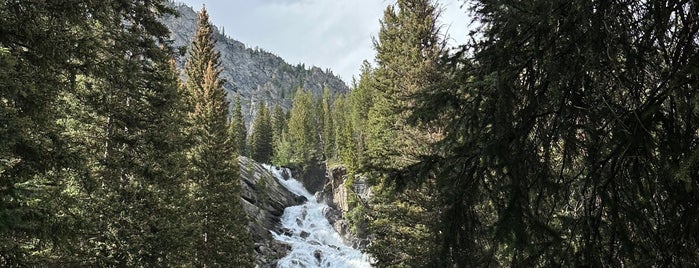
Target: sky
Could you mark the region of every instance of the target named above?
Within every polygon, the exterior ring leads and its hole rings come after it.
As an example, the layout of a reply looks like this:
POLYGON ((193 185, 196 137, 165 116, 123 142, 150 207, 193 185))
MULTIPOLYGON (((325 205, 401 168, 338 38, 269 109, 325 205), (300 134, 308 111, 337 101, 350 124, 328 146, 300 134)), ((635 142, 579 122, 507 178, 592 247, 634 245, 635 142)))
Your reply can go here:
MULTIPOLYGON (((212 23, 224 30, 226 35, 243 43, 248 47, 258 47, 279 56, 292 65, 303 63, 307 66, 316 66, 324 70, 329 69, 342 78, 346 83, 350 84, 353 76, 358 76, 361 64, 365 59, 373 63, 375 53, 372 38, 377 36, 380 26, 379 22, 387 5, 391 4, 395 0, 178 0, 198 10, 205 4, 212 23)), ((463 0, 438 0, 442 13, 441 23, 449 36, 449 45, 453 46, 465 42, 470 21, 464 9, 460 8, 463 0)))

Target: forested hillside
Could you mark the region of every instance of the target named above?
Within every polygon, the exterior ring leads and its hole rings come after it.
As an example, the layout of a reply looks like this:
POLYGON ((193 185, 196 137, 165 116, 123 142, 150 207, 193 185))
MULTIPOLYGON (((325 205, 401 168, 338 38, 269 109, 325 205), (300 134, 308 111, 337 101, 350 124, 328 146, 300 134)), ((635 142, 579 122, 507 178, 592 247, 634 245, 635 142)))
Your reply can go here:
POLYGON ((472 39, 455 50, 446 50, 442 26, 437 23, 440 8, 430 0, 400 0, 386 8, 376 42, 376 66, 365 65, 360 79, 349 94, 332 101, 334 136, 322 134, 325 156, 372 180, 374 196, 368 200, 356 199, 350 216, 358 228, 366 224, 370 243, 367 249, 379 267, 472 267, 497 266, 552 267, 696 266, 699 261, 698 245, 699 231, 699 94, 699 4, 694 1, 466 1, 466 5, 478 28, 471 33, 472 39))
MULTIPOLYGON (((307 66, 301 63, 294 65, 288 63, 281 57, 249 44, 247 46, 217 27, 213 26, 213 37, 216 42, 215 48, 221 53, 221 77, 224 81, 223 87, 228 93, 228 100, 232 103, 235 95, 241 95, 242 113, 248 125, 255 118, 259 104, 263 103, 270 108, 278 102, 284 111, 288 111, 291 107, 293 95, 297 88, 302 87, 318 96, 322 93, 324 87, 328 87, 333 93, 346 93, 348 89, 347 85, 329 69, 324 70, 315 66, 307 66)), ((179 15, 166 15, 161 19, 171 32, 172 44, 176 50, 188 46, 196 30, 196 13, 193 8, 183 4, 167 1, 168 5, 175 9, 179 15)), ((186 55, 175 54, 180 67, 184 66, 186 55)), ((290 43, 294 40, 285 40, 290 43)), ((351 79, 350 76, 343 79, 351 79)), ((258 23, 251 21, 247 23, 258 23)))
POLYGON ((241 191, 237 148, 228 133, 228 102, 222 84, 219 52, 214 49, 213 32, 205 10, 198 15, 197 32, 191 43, 184 71, 177 69, 169 42, 169 31, 159 20, 161 16, 175 11, 158 1, 110 1, 69 3, 56 1, 41 2, 1 1, 0 6, 0 91, 0 245, 0 267, 149 267, 196 266, 253 267, 253 243, 247 229, 248 221, 240 201, 241 191))

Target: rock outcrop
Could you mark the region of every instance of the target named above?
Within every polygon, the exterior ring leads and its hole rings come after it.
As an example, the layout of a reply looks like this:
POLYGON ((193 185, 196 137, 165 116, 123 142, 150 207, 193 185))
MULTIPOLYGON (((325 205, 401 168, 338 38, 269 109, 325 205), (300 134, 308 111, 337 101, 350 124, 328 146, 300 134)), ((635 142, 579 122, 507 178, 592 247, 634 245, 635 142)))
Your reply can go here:
POLYGON ((290 192, 274 178, 273 174, 268 171, 265 167, 251 159, 244 157, 239 157, 239 163, 241 168, 242 192, 242 202, 249 219, 249 228, 255 242, 256 260, 257 267, 276 267, 276 261, 286 255, 290 247, 274 239, 270 231, 281 233, 280 217, 282 216, 286 207, 300 204, 306 201, 305 197, 298 196, 290 192))
POLYGON ((354 247, 363 248, 367 243, 367 235, 365 223, 360 222, 354 224, 354 230, 351 230, 351 225, 346 216, 356 207, 367 203, 372 193, 367 178, 356 174, 352 180, 348 180, 348 176, 345 168, 341 166, 329 168, 327 171, 328 180, 318 197, 325 201, 329 205, 329 209, 323 212, 335 230, 348 242, 354 247), (350 202, 354 198, 355 202, 350 202))
MULTIPOLYGON (((268 107, 272 107, 278 102, 285 111, 290 109, 295 91, 299 86, 312 92, 316 97, 321 95, 326 85, 333 94, 348 92, 348 87, 341 79, 328 70, 324 71, 316 66, 308 68, 303 64, 293 66, 287 63, 280 57, 260 49, 247 47, 242 43, 224 35, 214 26, 214 38, 216 42, 216 49, 220 52, 222 67, 221 77, 225 80, 224 87, 228 93, 228 97, 232 104, 236 93, 241 95, 244 116, 248 125, 255 116, 256 109, 255 105, 264 102, 268 107)), ((177 58, 179 67, 184 67, 186 48, 189 44, 196 30, 197 13, 190 7, 180 3, 168 2, 179 14, 179 16, 166 15, 162 19, 163 23, 170 29, 174 47, 180 49, 181 56, 177 58)))
POLYGON ((314 194, 323 190, 325 185, 328 180, 327 171, 326 165, 324 161, 319 161, 315 160, 311 163, 303 167, 290 167, 293 173, 293 177, 302 182, 304 186, 309 192, 314 194))

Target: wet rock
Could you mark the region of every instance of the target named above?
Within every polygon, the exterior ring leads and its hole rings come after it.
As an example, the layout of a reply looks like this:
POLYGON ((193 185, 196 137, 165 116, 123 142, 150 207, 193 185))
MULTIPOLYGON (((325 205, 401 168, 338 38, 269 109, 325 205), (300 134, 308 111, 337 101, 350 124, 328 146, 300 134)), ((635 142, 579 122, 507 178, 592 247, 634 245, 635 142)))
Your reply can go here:
POLYGON ((333 223, 332 222, 333 229, 335 229, 343 238, 348 235, 349 227, 345 220, 341 219, 342 220, 338 220, 333 223))
POLYGON ((305 199, 299 200, 298 196, 290 192, 274 178, 273 174, 260 164, 252 160, 245 157, 239 157, 242 193, 241 191, 242 203, 250 222, 248 228, 252 236, 256 246, 256 265, 260 267, 270 267, 274 261, 286 255, 289 250, 287 246, 279 246, 280 242, 275 240, 270 232, 271 231, 287 236, 292 236, 292 232, 287 229, 282 229, 280 223, 280 218, 283 214, 285 208, 303 203, 305 199))
POLYGON ((287 236, 291 237, 293 234, 293 233, 290 229, 286 228, 282 228, 281 230, 281 234, 287 236))
POLYGON ((342 237, 346 242, 363 249, 367 244, 366 222, 361 222, 357 223, 356 228, 357 233, 353 233, 350 229, 350 225, 345 219, 345 214, 354 208, 349 205, 349 197, 354 196, 359 198, 359 203, 367 203, 372 195, 371 188, 367 178, 363 176, 355 175, 351 185, 347 186, 346 181, 348 180, 346 167, 338 166, 327 169, 328 180, 322 191, 322 199, 330 207, 323 210, 323 213, 333 227, 342 237))
POLYGON ((301 204, 299 203, 303 203, 309 200, 306 197, 298 195, 295 195, 294 200, 295 202, 301 204))
POLYGON ((293 177, 302 182, 305 188, 311 193, 315 193, 321 191, 324 187, 328 179, 326 173, 326 166, 324 161, 312 160, 312 163, 307 165, 303 167, 291 167, 293 177))
POLYGON ((332 224, 337 221, 342 219, 342 213, 336 209, 335 209, 331 207, 327 207, 323 209, 323 214, 328 220, 330 224, 332 224))
POLYGON ((315 250, 313 254, 313 255, 318 263, 319 265, 321 262, 322 256, 322 252, 319 250, 315 250))
POLYGON ((300 237, 306 239, 304 238, 308 238, 310 235, 310 233, 305 231, 303 231, 300 233, 300 237))

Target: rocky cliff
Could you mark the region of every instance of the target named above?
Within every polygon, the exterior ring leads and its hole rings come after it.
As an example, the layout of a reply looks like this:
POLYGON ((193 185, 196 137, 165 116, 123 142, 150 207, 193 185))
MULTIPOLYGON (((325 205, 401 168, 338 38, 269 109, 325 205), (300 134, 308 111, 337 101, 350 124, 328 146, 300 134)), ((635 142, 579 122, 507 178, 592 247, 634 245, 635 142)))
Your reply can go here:
MULTIPOLYGON (((326 85, 333 93, 348 92, 348 86, 330 71, 324 71, 315 66, 308 68, 302 64, 293 66, 287 63, 280 57, 258 48, 251 48, 238 41, 223 35, 215 26, 216 49, 221 53, 222 69, 221 77, 226 80, 224 86, 232 103, 236 93, 240 94, 243 101, 243 114, 249 124, 254 115, 260 102, 264 102, 269 108, 278 102, 286 110, 290 109, 295 90, 300 86, 313 92, 314 96, 319 96, 326 85)), ((186 51, 185 47, 188 46, 196 30, 197 13, 191 7, 178 3, 169 2, 171 6, 175 8, 180 16, 165 16, 162 20, 167 27, 172 31, 173 47, 186 51)), ((177 58, 178 64, 183 67, 186 55, 177 58)))
POLYGON ((367 178, 359 175, 355 175, 350 178, 343 166, 328 168, 327 175, 328 179, 322 191, 317 194, 317 197, 321 198, 329 205, 330 209, 324 212, 329 221, 337 232, 349 243, 356 248, 362 248, 366 246, 368 241, 366 227, 366 223, 357 219, 352 219, 352 214, 358 209, 367 204, 372 194, 367 178))
POLYGON ((275 261, 286 255, 290 247, 275 240, 270 231, 281 233, 280 217, 282 216, 285 208, 303 203, 305 198, 294 194, 290 192, 274 178, 274 176, 262 165, 246 157, 240 157, 239 162, 241 170, 242 188, 242 202, 249 219, 249 229, 255 242, 256 260, 257 267, 275 267, 275 261))

